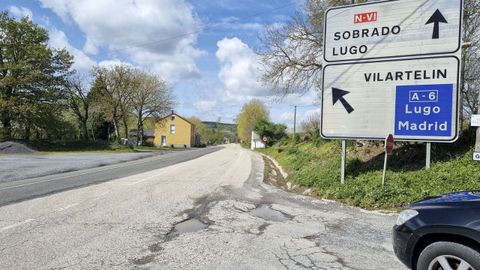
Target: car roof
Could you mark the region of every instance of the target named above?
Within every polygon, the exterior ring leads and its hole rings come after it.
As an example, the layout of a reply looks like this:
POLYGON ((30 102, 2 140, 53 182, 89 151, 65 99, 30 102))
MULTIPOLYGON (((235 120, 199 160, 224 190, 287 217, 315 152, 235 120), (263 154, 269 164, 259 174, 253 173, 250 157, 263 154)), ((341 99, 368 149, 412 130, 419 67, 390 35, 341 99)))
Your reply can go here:
POLYGON ((473 202, 480 202, 480 191, 475 190, 473 191, 465 191, 445 194, 437 196, 426 198, 425 199, 412 204, 411 203, 411 207, 417 206, 434 205, 442 205, 450 203, 473 202))

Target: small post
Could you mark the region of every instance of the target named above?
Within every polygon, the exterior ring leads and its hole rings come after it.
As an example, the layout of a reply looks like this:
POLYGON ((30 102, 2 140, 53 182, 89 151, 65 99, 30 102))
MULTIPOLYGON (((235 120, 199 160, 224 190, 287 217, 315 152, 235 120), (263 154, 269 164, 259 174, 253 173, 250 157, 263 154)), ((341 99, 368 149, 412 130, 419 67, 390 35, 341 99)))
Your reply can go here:
POLYGON ((294 118, 293 133, 293 141, 295 144, 296 130, 296 117, 297 111, 297 107, 295 104, 294 109, 294 118))
POLYGON ((382 180, 382 187, 384 186, 385 182, 386 172, 387 164, 388 156, 387 152, 385 152, 384 163, 383 171, 382 180))
POLYGON ((432 143, 428 142, 426 144, 426 168, 427 170, 430 169, 431 165, 431 144, 432 143))
MULTIPOLYGON (((476 133, 475 150, 476 152, 480 152, 480 126, 476 128, 476 133)), ((480 114, 480 90, 478 90, 478 101, 477 114, 480 114)))
POLYGON ((345 179, 346 161, 346 141, 344 140, 342 140, 342 148, 341 165, 341 183, 342 185, 345 183, 345 179))

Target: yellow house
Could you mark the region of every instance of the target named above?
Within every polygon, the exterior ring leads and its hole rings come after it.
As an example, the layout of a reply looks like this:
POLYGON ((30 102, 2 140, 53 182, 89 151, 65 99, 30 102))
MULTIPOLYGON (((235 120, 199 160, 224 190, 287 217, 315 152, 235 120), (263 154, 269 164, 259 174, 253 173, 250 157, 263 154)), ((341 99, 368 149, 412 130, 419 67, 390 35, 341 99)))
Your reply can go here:
POLYGON ((196 137, 195 126, 190 122, 172 111, 171 114, 161 119, 156 123, 155 130, 155 134, 154 145, 157 146, 180 147, 184 147, 189 148, 196 145, 196 137))

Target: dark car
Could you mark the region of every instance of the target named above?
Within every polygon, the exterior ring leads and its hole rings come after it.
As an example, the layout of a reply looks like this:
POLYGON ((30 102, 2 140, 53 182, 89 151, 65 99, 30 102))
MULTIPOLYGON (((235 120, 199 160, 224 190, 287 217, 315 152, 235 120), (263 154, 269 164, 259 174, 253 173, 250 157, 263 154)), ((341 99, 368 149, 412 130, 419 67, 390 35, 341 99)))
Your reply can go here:
POLYGON ((480 270, 480 190, 479 191, 465 192, 452 193, 430 198, 411 204, 401 212, 393 229, 393 245, 395 253, 400 260, 411 269, 420 270, 480 270))

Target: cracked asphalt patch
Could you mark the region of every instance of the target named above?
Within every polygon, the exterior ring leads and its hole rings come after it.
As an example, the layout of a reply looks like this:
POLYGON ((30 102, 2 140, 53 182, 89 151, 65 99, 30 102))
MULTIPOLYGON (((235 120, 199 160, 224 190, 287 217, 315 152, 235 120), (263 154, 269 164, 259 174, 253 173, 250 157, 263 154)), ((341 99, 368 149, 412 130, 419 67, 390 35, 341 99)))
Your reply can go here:
POLYGON ((57 268, 82 269, 305 269, 405 269, 394 256, 391 247, 390 230, 397 217, 364 211, 339 204, 293 194, 263 183, 263 161, 262 156, 236 146, 228 146, 223 149, 200 158, 169 167, 92 186, 6 206, 0 208, 0 269, 48 269, 57 268))

